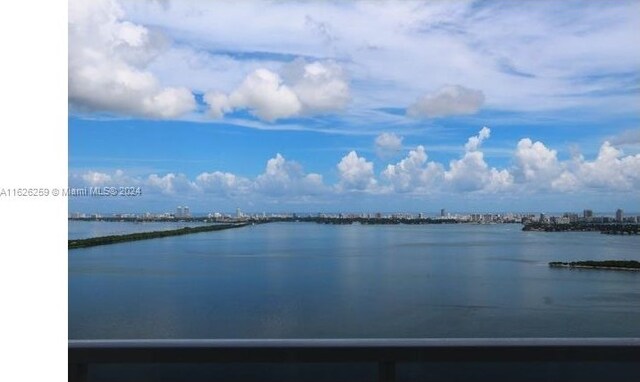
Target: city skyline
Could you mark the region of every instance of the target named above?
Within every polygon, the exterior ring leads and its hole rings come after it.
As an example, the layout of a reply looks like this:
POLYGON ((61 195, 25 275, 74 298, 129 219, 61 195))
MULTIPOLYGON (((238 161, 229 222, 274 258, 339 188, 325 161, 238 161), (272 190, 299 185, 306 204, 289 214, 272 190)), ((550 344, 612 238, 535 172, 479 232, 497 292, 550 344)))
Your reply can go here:
POLYGON ((292 211, 244 211, 237 206, 234 211, 217 210, 211 211, 197 211, 191 212, 190 206, 176 206, 175 211, 115 212, 94 211, 90 213, 74 211, 70 211, 68 218, 77 219, 123 218, 134 219, 201 219, 205 217, 212 218, 233 218, 292 217, 300 216, 311 217, 325 217, 348 218, 354 217, 379 218, 394 218, 401 217, 413 219, 434 218, 471 220, 486 219, 488 215, 492 218, 536 218, 540 220, 551 218, 566 218, 571 222, 579 220, 590 222, 604 218, 614 221, 621 222, 626 219, 636 223, 640 222, 640 212, 630 211, 625 211, 619 208, 614 211, 594 211, 590 209, 585 209, 581 211, 566 211, 562 212, 541 210, 537 211, 448 211, 441 209, 437 211, 365 211, 338 211, 324 212, 292 211))
POLYGON ((351 2, 347 3, 299 2, 257 3, 144 2, 104 0, 87 3, 71 0, 69 10, 69 187, 136 186, 143 191, 135 197, 70 197, 68 210, 81 212, 110 211, 132 212, 172 210, 178 205, 189 205, 192 211, 290 211, 313 212, 350 211, 540 211, 580 211, 590 207, 596 211, 635 210, 640 201, 640 126, 639 53, 629 47, 639 44, 640 2, 569 1, 561 4, 539 1, 514 4, 498 1, 409 2, 395 3, 351 2))

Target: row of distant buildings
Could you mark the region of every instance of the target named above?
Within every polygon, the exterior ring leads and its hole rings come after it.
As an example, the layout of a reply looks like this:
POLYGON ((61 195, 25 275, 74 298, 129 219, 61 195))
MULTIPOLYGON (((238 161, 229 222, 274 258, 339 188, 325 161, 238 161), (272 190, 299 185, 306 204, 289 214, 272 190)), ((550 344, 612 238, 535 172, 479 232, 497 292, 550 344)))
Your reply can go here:
MULTIPOLYGON (((583 222, 590 223, 640 223, 640 216, 625 216, 623 209, 617 209, 613 217, 611 216, 595 216, 592 209, 584 209, 581 217, 578 213, 565 213, 560 216, 548 216, 543 213, 539 215, 537 221, 542 223, 561 224, 567 224, 583 222)), ((534 218, 532 221, 536 221, 534 218)))
MULTIPOLYGON (((583 212, 583 219, 587 221, 593 220, 598 218, 593 216, 593 211, 589 209, 585 209, 583 212)), ((622 209, 617 209, 615 213, 615 221, 617 222, 621 222, 625 221, 624 212, 622 209)), ((636 217, 629 217, 632 218, 638 218, 636 217)))
MULTIPOLYGON (((433 219, 452 220, 460 222, 481 223, 518 223, 535 222, 555 224, 568 224, 582 222, 605 223, 619 222, 634 223, 640 223, 640 216, 625 216, 623 209, 616 209, 614 216, 599 215, 597 217, 591 209, 584 209, 582 214, 567 212, 560 215, 548 215, 544 213, 537 214, 529 213, 491 213, 453 214, 447 213, 445 209, 441 209, 439 214, 433 215, 422 213, 398 213, 384 214, 379 212, 375 213, 326 213, 308 214, 286 213, 255 213, 247 214, 237 207, 235 214, 216 212, 207 214, 207 219, 219 221, 236 220, 256 220, 272 218, 294 218, 313 217, 339 219, 352 219, 356 218, 377 219, 433 219)), ((113 214, 108 217, 127 219, 131 218, 152 220, 157 219, 186 219, 193 218, 189 206, 177 206, 175 213, 166 212, 162 213, 126 214, 113 214)), ((105 217, 98 214, 91 214, 71 213, 70 218, 80 218, 99 219, 105 217)))

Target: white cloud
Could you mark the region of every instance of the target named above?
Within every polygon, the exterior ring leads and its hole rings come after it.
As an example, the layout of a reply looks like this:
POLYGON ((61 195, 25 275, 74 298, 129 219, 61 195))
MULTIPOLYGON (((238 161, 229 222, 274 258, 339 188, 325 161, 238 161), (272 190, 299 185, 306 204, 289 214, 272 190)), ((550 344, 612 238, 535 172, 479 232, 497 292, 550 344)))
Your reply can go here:
POLYGON ((490 192, 500 192, 507 191, 511 189, 513 184, 513 176, 505 169, 499 170, 495 168, 491 168, 489 173, 487 177, 487 182, 484 190, 490 192))
POLYGON ((230 113, 233 109, 228 96, 223 93, 215 91, 205 93, 203 98, 205 103, 209 104, 209 115, 215 119, 219 119, 223 117, 225 113, 230 113))
POLYGON ((156 118, 175 118, 195 109, 196 103, 190 90, 183 87, 163 87, 156 77, 145 68, 165 47, 167 42, 160 33, 139 25, 123 20, 124 13, 118 4, 111 0, 84 1, 74 0, 69 3, 69 85, 68 90, 70 106, 82 111, 101 112, 156 118))
POLYGON ((504 190, 510 187, 513 182, 513 177, 506 169, 500 170, 493 168, 489 168, 488 164, 484 161, 484 154, 479 149, 482 142, 490 136, 490 129, 484 126, 477 136, 470 137, 465 145, 465 154, 460 160, 451 160, 449 168, 444 175, 445 180, 450 188, 456 191, 477 191, 482 190, 494 192, 504 190))
POLYGON ((287 86, 283 84, 279 75, 266 69, 258 69, 247 76, 241 85, 229 95, 229 105, 234 108, 247 108, 252 113, 261 119, 268 121, 273 121, 277 119, 290 117, 298 114, 302 107, 300 101, 295 93, 287 86))
POLYGON ((200 191, 195 182, 189 180, 187 176, 183 174, 168 173, 164 175, 152 174, 145 177, 141 176, 132 176, 127 174, 122 170, 118 169, 111 173, 91 170, 80 173, 69 173, 69 183, 71 187, 130 187, 132 186, 141 187, 143 194, 150 193, 160 193, 168 195, 176 195, 180 193, 186 194, 200 191))
POLYGON ((314 114, 332 112, 341 110, 345 108, 350 99, 350 91, 348 82, 343 69, 336 63, 332 61, 319 62, 321 61, 307 62, 306 60, 299 58, 286 66, 283 71, 283 76, 286 83, 291 84, 292 89, 298 97, 303 106, 303 113, 308 114, 314 114))
POLYGON ((255 181, 255 188, 259 193, 272 196, 281 196, 288 195, 292 196, 311 195, 316 195, 326 191, 321 175, 313 173, 305 174, 301 165, 293 161, 287 161, 279 152, 275 157, 268 160, 264 173, 258 176, 255 181))
POLYGON ((518 143, 514 155, 515 167, 513 171, 515 178, 518 182, 529 183, 534 186, 544 187, 548 185, 559 176, 561 169, 560 164, 557 158, 557 151, 547 148, 542 142, 538 141, 534 142, 528 138, 523 138, 518 143))
POLYGON ((69 185, 72 187, 101 187, 106 186, 113 187, 138 185, 138 180, 135 179, 126 175, 123 170, 118 169, 111 173, 91 170, 80 173, 71 173, 69 177, 69 185))
POLYGON ((423 146, 419 145, 415 150, 411 150, 406 158, 394 165, 388 165, 386 169, 382 172, 382 176, 391 183, 394 190, 398 192, 419 192, 424 193, 435 189, 439 189, 442 185, 444 172, 442 165, 434 162, 427 163, 427 155, 423 146))
POLYGON ((195 107, 195 102, 191 91, 185 88, 175 88, 171 87, 156 91, 156 95, 151 95, 146 97, 142 100, 145 114, 152 117, 168 119, 180 116, 194 109, 195 107))
POLYGON ((398 152, 402 149, 402 145, 403 137, 397 135, 393 133, 386 133, 386 132, 377 136, 375 140, 375 146, 376 152, 378 156, 383 157, 390 156, 398 152))
POLYGON ((608 142, 603 143, 596 158, 589 160, 580 155, 566 161, 559 161, 555 150, 550 149, 541 142, 534 142, 529 138, 524 138, 519 141, 513 153, 514 165, 509 170, 490 167, 485 160, 480 146, 490 135, 489 128, 483 128, 477 135, 469 138, 465 145, 465 152, 461 158, 452 160, 446 169, 442 163, 429 162, 425 147, 420 145, 410 151, 405 158, 394 164, 387 165, 380 175, 383 182, 379 183, 374 175, 374 164, 352 151, 345 155, 337 165, 338 181, 332 187, 325 185, 322 174, 305 172, 301 165, 278 154, 267 161, 264 172, 252 179, 228 172, 217 171, 200 173, 193 181, 183 174, 169 173, 163 175, 131 176, 120 170, 109 172, 90 170, 77 173, 71 172, 69 176, 70 187, 95 186, 141 186, 144 195, 159 194, 175 197, 215 195, 226 198, 242 198, 245 202, 262 201, 289 202, 301 201, 327 201, 330 196, 338 197, 348 191, 365 191, 370 194, 425 196, 474 193, 509 193, 513 195, 528 195, 547 193, 567 193, 596 192, 605 195, 634 192, 640 189, 640 155, 626 155, 608 142))
POLYGON ((228 172, 215 171, 209 173, 205 172, 197 175, 195 183, 203 192, 228 196, 232 196, 246 194, 250 191, 251 185, 251 181, 247 179, 228 172))
MULTIPOLYGON (((181 42, 159 52, 150 66, 144 68, 162 83, 205 91, 209 89, 222 89, 228 94, 247 74, 261 67, 277 73, 282 69, 282 62, 298 57, 324 62, 334 60, 349 73, 352 101, 349 111, 361 112, 384 107, 402 107, 412 104, 426 89, 436 89, 444 84, 461 84, 472 89, 480 89, 487 96, 486 107, 514 111, 564 110, 581 106, 593 112, 636 112, 638 99, 634 74, 640 64, 640 53, 628 47, 640 45, 640 35, 636 32, 640 17, 640 5, 637 1, 589 2, 588 6, 541 1, 506 7, 494 2, 454 1, 355 2, 346 6, 338 2, 269 2, 256 6, 256 2, 173 2, 170 7, 161 7, 151 1, 121 0, 132 26, 150 25, 147 29, 152 35, 157 29, 181 42), (407 60, 406 52, 411 52, 411 59, 407 60)), ((143 46, 136 39, 135 27, 122 38, 136 46, 143 46)), ((285 84, 293 88, 294 84, 285 79, 285 84)), ((75 43, 70 38, 70 51, 75 43)), ((301 103, 306 102, 299 93, 301 103)))
POLYGON ((552 180, 551 183, 552 188, 557 191, 566 192, 573 191, 578 189, 580 185, 580 181, 575 174, 567 170, 565 170, 555 179, 552 180))
POLYGON ((465 145, 465 150, 468 152, 473 151, 477 151, 482 142, 490 137, 490 129, 485 126, 479 132, 477 136, 470 137, 465 145))
POLYGON ((624 156, 621 150, 614 147, 606 140, 600 148, 598 155, 593 161, 587 161, 581 156, 566 164, 566 169, 558 180, 553 183, 554 187, 559 190, 575 190, 581 188, 586 188, 606 190, 616 190, 621 191, 636 190, 640 188, 640 154, 624 156))
MULTIPOLYGON (((72 110, 103 111, 164 119, 195 108, 193 97, 185 86, 198 92, 219 88, 229 95, 248 74, 262 68, 281 75, 284 82, 297 96, 302 107, 297 115, 331 112, 343 108, 350 97, 349 113, 363 114, 375 108, 410 106, 426 89, 437 89, 444 84, 461 84, 471 89, 481 89, 486 96, 486 107, 514 111, 563 110, 580 107, 595 113, 636 112, 638 101, 635 73, 640 62, 640 53, 627 47, 640 45, 640 36, 636 33, 640 12, 638 1, 591 3, 586 7, 550 2, 528 2, 520 6, 507 6, 469 1, 441 2, 357 2, 346 6, 333 2, 269 2, 258 6, 253 2, 173 2, 168 8, 149 1, 121 0, 122 8, 114 2, 73 0, 69 5, 69 94, 72 110), (284 62, 294 57, 307 57, 301 65, 304 81, 299 82, 289 78, 284 62), (171 97, 156 97, 168 88, 176 89, 171 97), (162 99, 169 100, 175 107, 166 112, 162 99), (337 71, 330 62, 340 63, 337 71), (411 60, 406 60, 406 52, 411 52, 411 60), (343 78, 348 71, 349 82, 343 78)), ((414 111, 423 116, 473 111, 473 102, 448 102, 445 96, 432 95, 424 109, 419 101, 414 111)), ((223 115, 228 109, 213 101, 213 115, 223 115)), ((371 113, 377 123, 388 115, 371 113)))
POLYGON ((461 159, 451 161, 449 170, 445 172, 445 180, 452 189, 456 191, 477 191, 481 190, 494 191, 498 191, 508 188, 513 182, 513 178, 507 170, 498 170, 494 168, 490 168, 484 160, 483 152, 478 151, 468 152, 461 159))
POLYGON ((337 186, 338 190, 343 190, 347 191, 352 190, 372 190, 376 187, 377 183, 374 176, 373 163, 368 161, 363 157, 359 157, 356 151, 351 151, 341 159, 337 166, 339 174, 339 182, 337 186))
POLYGON ((99 172, 95 171, 89 171, 81 176, 83 181, 90 186, 101 186, 110 183, 112 178, 109 174, 99 172))
POLYGON ((484 103, 485 98, 483 92, 479 90, 470 89, 459 85, 447 85, 437 90, 436 92, 424 95, 407 109, 407 115, 414 117, 422 117, 435 118, 456 115, 462 115, 475 114, 484 103))
POLYGON ((279 74, 264 68, 258 69, 249 74, 238 88, 232 91, 228 96, 218 91, 206 92, 204 99, 210 108, 210 113, 213 117, 218 118, 235 109, 247 109, 260 119, 270 122, 280 119, 298 116, 338 111, 344 108, 349 100, 349 86, 339 65, 331 61, 307 63, 304 59, 297 59, 284 68, 284 80, 279 74))
POLYGON ((198 189, 194 182, 190 181, 184 174, 179 174, 169 173, 161 177, 160 175, 154 174, 149 175, 144 181, 145 186, 148 187, 153 191, 158 191, 164 194, 171 195, 179 195, 177 196, 185 195, 198 190, 198 189))

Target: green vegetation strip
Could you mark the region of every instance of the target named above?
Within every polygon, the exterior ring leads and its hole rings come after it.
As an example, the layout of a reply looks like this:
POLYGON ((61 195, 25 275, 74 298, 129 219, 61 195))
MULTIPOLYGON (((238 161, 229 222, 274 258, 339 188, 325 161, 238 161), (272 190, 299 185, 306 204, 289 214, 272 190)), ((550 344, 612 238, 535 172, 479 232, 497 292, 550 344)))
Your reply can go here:
POLYGON ((548 266, 553 267, 577 268, 594 269, 624 270, 629 270, 640 271, 640 262, 631 260, 606 260, 604 261, 587 261, 565 262, 550 262, 548 266))
POLYGON ((144 232, 120 235, 113 235, 84 239, 68 240, 68 249, 84 248, 101 245, 105 245, 133 241, 175 236, 214 231, 229 229, 234 228, 239 228, 250 224, 248 223, 241 223, 237 224, 222 224, 192 227, 188 227, 172 230, 156 231, 144 232))

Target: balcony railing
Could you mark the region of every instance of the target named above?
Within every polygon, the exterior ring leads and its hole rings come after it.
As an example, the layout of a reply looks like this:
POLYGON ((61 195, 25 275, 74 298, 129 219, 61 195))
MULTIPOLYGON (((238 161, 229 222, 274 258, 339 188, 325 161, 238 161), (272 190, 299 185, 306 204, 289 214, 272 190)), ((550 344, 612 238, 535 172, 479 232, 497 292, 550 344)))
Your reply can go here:
MULTIPOLYGON (((160 366, 170 364, 289 364, 367 364, 374 368, 373 380, 386 381, 395 381, 397 365, 409 364, 446 365, 455 368, 465 364, 483 364, 495 368, 507 367, 514 364, 535 365, 550 363, 557 364, 564 374, 562 380, 569 379, 581 380, 590 375, 588 365, 602 365, 596 369, 605 374, 609 380, 632 380, 640 375, 640 338, 594 338, 576 339, 541 338, 537 339, 289 339, 267 340, 69 340, 69 381, 87 381, 93 378, 92 368, 106 364, 115 365, 128 365, 135 364, 160 366)), ((507 380, 522 379, 507 373, 507 380)), ((117 379, 126 380, 126 375, 119 375, 117 379)))

